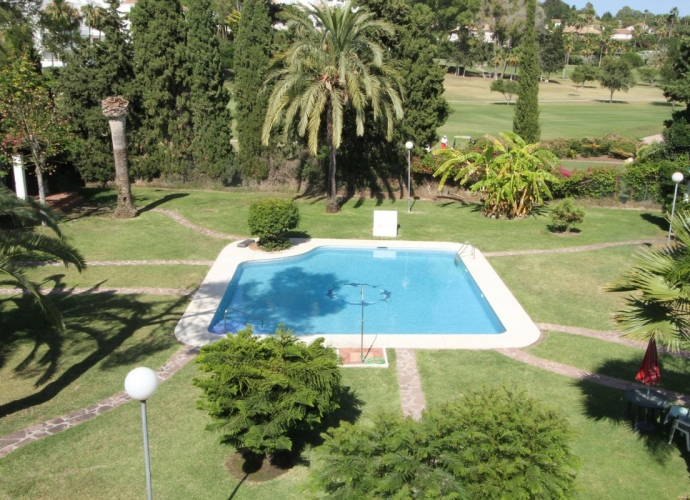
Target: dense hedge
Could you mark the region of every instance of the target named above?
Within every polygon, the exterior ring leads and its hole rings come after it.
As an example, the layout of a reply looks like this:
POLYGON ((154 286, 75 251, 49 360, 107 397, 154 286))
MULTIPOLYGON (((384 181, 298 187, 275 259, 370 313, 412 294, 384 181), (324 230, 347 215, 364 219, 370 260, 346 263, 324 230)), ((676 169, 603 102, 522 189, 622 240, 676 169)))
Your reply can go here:
POLYGON ((602 138, 586 137, 581 139, 567 138, 559 138, 540 141, 541 147, 551 152, 559 158, 573 158, 579 155, 586 157, 608 156, 613 158, 626 159, 635 157, 640 143, 634 140, 620 137, 612 134, 602 138))
POLYGON ((268 199, 250 203, 248 223, 252 235, 260 236, 258 244, 267 250, 274 250, 288 248, 290 243, 287 233, 298 226, 300 219, 299 210, 293 199, 268 199))

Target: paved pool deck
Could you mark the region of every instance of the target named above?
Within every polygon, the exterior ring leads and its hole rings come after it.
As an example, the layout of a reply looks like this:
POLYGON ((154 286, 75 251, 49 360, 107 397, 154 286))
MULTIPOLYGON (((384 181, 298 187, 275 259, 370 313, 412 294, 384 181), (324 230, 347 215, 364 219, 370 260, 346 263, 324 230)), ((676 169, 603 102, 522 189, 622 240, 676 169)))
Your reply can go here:
MULTIPOLYGON (((361 240, 315 239, 294 239, 292 248, 283 251, 266 252, 248 247, 240 248, 236 242, 229 245, 222 250, 175 329, 175 335, 180 342, 194 346, 201 346, 221 339, 225 336, 211 333, 208 328, 232 277, 240 264, 251 261, 261 261, 298 256, 320 247, 338 247, 369 248, 446 250, 457 254, 463 247, 462 243, 383 240, 361 240)), ((438 349, 479 349, 518 348, 530 345, 539 339, 539 330, 480 251, 465 248, 460 257, 505 328, 504 334, 364 334, 364 345, 370 347, 387 348, 438 349)), ((340 348, 360 347, 361 338, 359 334, 319 334, 315 335, 299 335, 300 339, 309 342, 323 336, 327 345, 340 348)))

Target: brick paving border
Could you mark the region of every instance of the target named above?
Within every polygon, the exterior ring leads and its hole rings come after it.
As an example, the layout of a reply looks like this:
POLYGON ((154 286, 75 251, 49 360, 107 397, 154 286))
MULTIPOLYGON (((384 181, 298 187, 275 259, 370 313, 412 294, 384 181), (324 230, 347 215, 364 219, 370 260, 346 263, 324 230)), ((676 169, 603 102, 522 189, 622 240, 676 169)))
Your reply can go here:
MULTIPOLYGON (((0 437, 0 458, 25 445, 45 437, 56 434, 64 430, 82 423, 122 405, 130 400, 128 395, 123 391, 104 399, 86 408, 80 409, 65 415, 31 426, 19 431, 0 437)), ((168 379, 198 354, 200 348, 192 346, 185 345, 162 366, 156 370, 160 383, 168 379)))
POLYGON ((419 420, 425 407, 425 398, 422 390, 420 377, 417 369, 414 349, 396 348, 397 370, 403 417, 412 416, 415 420, 419 420))
POLYGON ((654 238, 652 239, 605 243, 582 246, 550 249, 531 250, 511 251, 487 252, 481 252, 486 257, 499 257, 508 256, 531 255, 549 254, 558 253, 569 253, 582 252, 620 246, 644 244, 648 244, 665 241, 665 238, 654 238))
MULTIPOLYGON (((495 351, 517 361, 558 374, 572 378, 583 380, 617 389, 624 390, 635 388, 648 388, 648 386, 640 383, 628 381, 604 375, 598 374, 534 356, 526 352, 516 348, 502 348, 495 351)), ((654 390, 663 394, 673 401, 679 402, 684 406, 690 405, 690 396, 670 390, 655 388, 654 390)))
POLYGON ((194 224, 181 215, 173 211, 155 208, 151 210, 153 212, 163 214, 168 216, 178 223, 186 227, 205 235, 213 238, 231 240, 237 240, 245 238, 240 236, 226 234, 214 231, 194 224))

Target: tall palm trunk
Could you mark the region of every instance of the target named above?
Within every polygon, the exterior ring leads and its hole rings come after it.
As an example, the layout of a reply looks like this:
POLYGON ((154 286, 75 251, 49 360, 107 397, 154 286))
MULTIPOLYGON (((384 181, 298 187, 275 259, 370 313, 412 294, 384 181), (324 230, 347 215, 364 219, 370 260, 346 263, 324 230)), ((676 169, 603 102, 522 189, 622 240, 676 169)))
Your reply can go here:
POLYGON ((125 133, 126 127, 126 116, 128 112, 129 103, 121 96, 109 97, 102 101, 102 110, 104 115, 108 118, 111 131, 118 195, 117 206, 114 216, 120 218, 131 218, 137 216, 137 210, 134 206, 132 200, 128 168, 126 137, 125 133))
POLYGON ((336 151, 333 142, 333 128, 332 105, 329 103, 326 109, 327 119, 327 140, 329 164, 328 177, 328 183, 327 192, 328 196, 327 205, 327 213, 335 213, 339 212, 339 207, 337 195, 336 176, 336 151))

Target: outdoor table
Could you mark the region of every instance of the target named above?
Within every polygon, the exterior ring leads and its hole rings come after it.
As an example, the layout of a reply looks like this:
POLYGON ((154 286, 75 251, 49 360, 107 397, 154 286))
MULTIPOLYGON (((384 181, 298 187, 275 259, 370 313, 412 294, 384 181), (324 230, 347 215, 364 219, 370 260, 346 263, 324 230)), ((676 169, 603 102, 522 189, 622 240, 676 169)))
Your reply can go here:
POLYGON ((644 388, 634 388, 626 390, 626 399, 628 403, 628 415, 629 413, 633 404, 637 407, 635 422, 635 429, 648 432, 653 431, 655 427, 653 422, 656 422, 656 410, 660 413, 671 405, 672 400, 661 393, 655 390, 644 388), (637 422, 639 411, 642 407, 645 413, 645 419, 641 422, 637 422), (651 412, 651 421, 648 417, 651 412))

